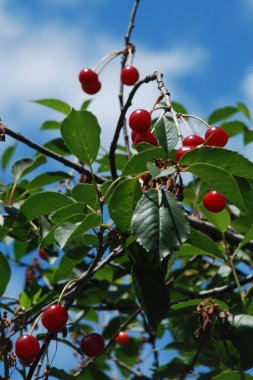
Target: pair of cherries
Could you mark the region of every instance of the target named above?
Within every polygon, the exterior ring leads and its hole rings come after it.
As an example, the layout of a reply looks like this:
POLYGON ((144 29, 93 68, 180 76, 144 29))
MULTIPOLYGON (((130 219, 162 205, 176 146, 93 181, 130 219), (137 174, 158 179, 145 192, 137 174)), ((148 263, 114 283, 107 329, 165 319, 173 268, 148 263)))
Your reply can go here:
POLYGON ((137 145, 140 143, 147 143, 156 146, 158 146, 158 142, 156 138, 152 132, 151 133, 150 127, 152 122, 151 115, 147 110, 142 109, 138 109, 131 113, 131 114, 129 118, 129 125, 132 130, 131 137, 132 140, 135 145, 137 145))
MULTIPOLYGON (((88 68, 85 68, 79 72, 79 80, 81 84, 83 91, 90 95, 93 95, 100 91, 101 87, 102 86, 100 80, 99 82, 98 74, 94 71, 88 68)), ((130 86, 134 85, 138 80, 139 78, 139 73, 137 69, 133 66, 127 66, 122 69, 121 74, 121 80, 123 84, 130 86)))

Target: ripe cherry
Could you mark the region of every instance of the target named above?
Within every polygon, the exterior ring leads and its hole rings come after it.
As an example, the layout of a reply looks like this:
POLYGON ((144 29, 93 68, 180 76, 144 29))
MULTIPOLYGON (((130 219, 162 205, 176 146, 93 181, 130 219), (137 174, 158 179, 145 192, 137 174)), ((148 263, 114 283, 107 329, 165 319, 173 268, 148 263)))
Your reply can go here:
POLYGON ((121 72, 121 80, 123 84, 131 86, 135 84, 138 81, 139 77, 139 73, 137 69, 133 66, 127 66, 123 68, 121 72))
POLYGON ((205 134, 205 139, 209 139, 208 140, 206 143, 206 145, 211 146, 224 147, 226 144, 228 140, 228 135, 226 131, 220 127, 216 126, 213 126, 208 129, 205 134))
POLYGON ((186 146, 196 146, 200 145, 204 143, 204 139, 201 137, 197 135, 190 135, 186 137, 183 141, 183 145, 186 146))
POLYGON ((82 87, 83 91, 90 95, 93 95, 100 91, 101 87, 101 82, 99 81, 95 82, 94 84, 90 85, 82 84, 82 87))
POLYGON ((40 347, 39 342, 36 338, 31 335, 22 335, 18 337, 18 338, 15 345, 15 352, 19 359, 24 362, 31 364, 31 362, 35 359, 38 354, 40 350, 40 347))
POLYGON ((151 117, 151 113, 144 109, 138 109, 131 113, 131 114, 129 118, 129 125, 132 130, 138 133, 142 133, 146 132, 150 129, 151 121, 152 123, 151 117))
POLYGON ((68 313, 66 309, 62 306, 58 304, 54 305, 52 305, 46 308, 42 315, 41 320, 44 327, 48 330, 54 332, 60 331, 65 327, 68 320, 68 313))
POLYGON ((179 161, 183 155, 196 148, 195 146, 183 146, 177 150, 176 153, 176 161, 179 161))
POLYGON ((43 249, 39 249, 38 253, 39 257, 43 260, 47 260, 47 256, 45 250, 43 249))
POLYGON ((221 211, 225 208, 227 201, 225 196, 213 190, 213 191, 208 192, 203 198, 203 204, 206 209, 211 212, 216 213, 220 212, 221 211))
POLYGON ((135 138, 134 140, 134 144, 137 145, 140 143, 147 143, 156 146, 158 146, 158 142, 155 136, 150 132, 146 132, 144 133, 138 133, 135 138))
POLYGON ((95 333, 91 333, 82 338, 80 346, 83 353, 85 355, 89 357, 94 357, 98 356, 103 352, 105 345, 104 338, 99 334, 95 333))
POLYGON ((116 343, 122 346, 128 345, 130 342, 130 338, 127 332, 123 331, 121 331, 116 337, 115 339, 116 343))
POLYGON ((98 82, 98 76, 96 72, 88 68, 84 68, 84 69, 80 71, 79 75, 79 79, 80 83, 87 86, 91 86, 98 82))

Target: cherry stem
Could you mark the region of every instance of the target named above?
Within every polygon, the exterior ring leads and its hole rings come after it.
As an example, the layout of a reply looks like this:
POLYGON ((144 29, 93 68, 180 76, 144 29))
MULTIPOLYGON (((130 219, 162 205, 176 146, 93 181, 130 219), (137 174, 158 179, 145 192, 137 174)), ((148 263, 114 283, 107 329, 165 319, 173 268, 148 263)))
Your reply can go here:
POLYGON ((190 126, 186 121, 182 115, 180 115, 179 118, 183 123, 186 127, 188 131, 190 134, 191 135, 193 135, 193 132, 190 126))
POLYGON ((129 60, 129 66, 132 66, 134 57, 133 51, 131 46, 128 50, 129 60))
POLYGON ((208 128, 212 127, 206 122, 202 119, 194 115, 190 114, 179 114, 178 116, 179 118, 184 117, 193 118, 199 121, 204 124, 207 128, 208 128))
POLYGON ((60 295, 57 303, 60 304, 67 288, 73 283, 77 282, 80 279, 76 278, 73 278, 75 279, 70 280, 64 287, 60 295))
POLYGON ((110 53, 106 55, 96 64, 92 70, 98 73, 99 74, 109 62, 117 56, 123 53, 122 51, 116 51, 111 53, 110 53), (103 66, 99 69, 97 68, 102 65, 103 66))
POLYGON ((35 328, 42 315, 42 312, 35 320, 31 328, 29 335, 32 335, 35 328))
POLYGON ((174 109, 173 109, 170 98, 170 94, 166 87, 165 86, 162 78, 163 76, 162 74, 156 71, 155 70, 154 74, 156 77, 158 85, 158 88, 165 99, 166 104, 171 114, 176 127, 178 132, 179 141, 181 148, 183 145, 183 138, 180 127, 178 121, 178 115, 174 109))

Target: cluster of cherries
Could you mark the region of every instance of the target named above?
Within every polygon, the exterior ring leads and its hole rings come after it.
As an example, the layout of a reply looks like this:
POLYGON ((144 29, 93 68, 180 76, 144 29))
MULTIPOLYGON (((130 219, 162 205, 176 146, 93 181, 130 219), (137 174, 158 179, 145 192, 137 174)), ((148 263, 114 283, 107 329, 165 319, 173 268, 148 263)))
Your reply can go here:
MULTIPOLYGON (((183 145, 176 152, 176 161, 178 162, 184 154, 195 149, 196 147, 204 144, 208 146, 220 147, 224 147, 228 140, 228 135, 226 131, 220 127, 216 126, 208 128, 205 134, 205 139, 198 135, 194 134, 188 136, 183 139, 183 145)), ((151 123, 151 113, 144 109, 137 109, 130 114, 129 121, 129 125, 132 130, 131 137, 134 145, 138 145, 140 143, 147 143, 158 147, 158 141, 150 129, 151 123)), ((211 212, 217 213, 223 210, 226 206, 227 201, 225 196, 213 190, 203 196, 203 204, 206 209, 211 212)))
MULTIPOLYGON (((42 314, 41 318, 42 324, 49 332, 54 332, 56 333, 63 330, 66 326, 68 319, 68 311, 64 307, 59 304, 55 304, 47 307, 42 314)), ((18 337, 15 346, 15 352, 21 364, 28 366, 32 364, 37 356, 40 350, 40 345, 38 339, 31 335, 25 334, 18 337)), ((105 343, 104 339, 100 334, 96 333, 90 333, 83 337, 80 343, 80 347, 83 354, 89 357, 95 357, 100 355, 103 351, 105 347, 105 343)), ((117 343, 121 345, 125 345, 129 343, 130 339, 127 333, 122 330, 115 339, 117 343)))
MULTIPOLYGON (((102 86, 97 73, 95 71, 88 68, 83 68, 79 74, 79 80, 81 84, 83 91, 90 95, 92 95, 96 94, 100 90, 102 86)), ((139 73, 137 69, 133 66, 127 66, 122 69, 121 74, 121 80, 123 84, 130 86, 134 85, 138 80, 139 78, 139 73)))

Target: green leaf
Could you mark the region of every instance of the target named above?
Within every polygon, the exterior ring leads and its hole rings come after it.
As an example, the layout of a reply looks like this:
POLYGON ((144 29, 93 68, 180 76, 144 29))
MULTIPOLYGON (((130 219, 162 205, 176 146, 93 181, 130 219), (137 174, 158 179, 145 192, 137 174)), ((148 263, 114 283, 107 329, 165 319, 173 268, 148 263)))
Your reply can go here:
POLYGON ((173 167, 169 167, 166 169, 159 169, 157 165, 155 163, 149 162, 147 164, 147 168, 149 171, 152 178, 154 179, 167 176, 174 173, 177 170, 173 167))
POLYGON ((252 130, 248 130, 244 132, 244 144, 246 145, 252 142, 253 140, 253 132, 252 130))
POLYGON ((46 157, 44 156, 39 156, 34 160, 27 158, 22 159, 15 162, 12 166, 12 174, 15 182, 19 181, 20 179, 40 166, 46 163, 47 161, 46 157))
POLYGON ((16 143, 15 145, 7 147, 4 151, 2 155, 1 164, 2 170, 5 170, 9 163, 14 153, 17 146, 16 143))
POLYGON ((42 288, 36 283, 33 284, 33 285, 23 290, 20 295, 19 300, 21 307, 26 310, 28 309, 33 305, 35 305, 40 298, 42 292, 42 288))
POLYGON ((121 182, 113 191, 108 204, 108 209, 111 217, 117 226, 122 232, 126 233, 131 231, 131 221, 134 209, 135 209, 136 205, 142 194, 141 186, 139 180, 135 178, 136 179, 127 179, 121 182))
POLYGON ((78 184, 72 188, 72 190, 71 194, 73 198, 75 198, 76 201, 83 202, 91 207, 95 210, 99 210, 99 205, 98 194, 96 188, 96 186, 92 184, 78 184))
POLYGON ((248 108, 245 104, 241 102, 237 102, 237 106, 239 110, 247 119, 251 120, 251 116, 250 112, 248 108))
POLYGON ((42 125, 40 129, 43 130, 50 130, 59 129, 60 127, 60 122, 54 121, 48 120, 50 121, 45 121, 42 125))
POLYGON ((251 227, 247 232, 244 237, 243 239, 238 246, 238 249, 240 249, 253 239, 253 227, 251 227))
POLYGON ((229 106, 222 108, 216 110, 209 116, 208 121, 209 124, 213 124, 217 122, 228 118, 232 116, 236 113, 238 112, 238 108, 229 106))
POLYGON ((181 104, 177 102, 173 101, 172 102, 172 106, 175 110, 177 113, 188 114, 188 113, 185 107, 181 104))
POLYGON ((64 207, 74 203, 74 201, 70 198, 62 194, 53 192, 42 192, 33 195, 24 202, 21 206, 17 218, 19 223, 25 224, 27 222, 38 217, 45 215, 58 210, 64 207))
POLYGON ((241 121, 229 121, 231 122, 226 122, 221 124, 220 127, 221 127, 226 130, 229 136, 230 137, 231 137, 244 132, 247 130, 247 126, 241 121))
MULTIPOLYGON (((193 248, 197 247, 207 253, 207 254, 220 259, 224 261, 226 258, 223 253, 218 247, 216 243, 210 238, 206 235, 192 228, 189 236, 187 240, 187 244, 188 242, 194 246, 193 248)), ((195 254, 193 250, 193 255, 195 254)))
POLYGON ((133 215, 132 226, 133 232, 137 240, 146 250, 158 254, 162 259, 186 241, 189 230, 188 220, 182 206, 169 191, 161 190, 151 189, 144 193, 142 197, 138 203, 133 215))
POLYGON ((78 224, 73 224, 68 222, 64 223, 55 230, 54 233, 56 240, 62 248, 67 244, 81 236, 87 231, 97 227, 101 224, 101 215, 95 214, 89 214, 84 218, 83 222, 82 222, 78 224))
POLYGON ((203 207, 200 207, 201 211, 209 222, 215 225, 221 232, 225 232, 230 224, 231 224, 231 220, 230 213, 225 209, 218 213, 214 213, 207 211, 205 207, 201 206, 203 207))
POLYGON ((169 292, 165 284, 161 271, 157 270, 156 271, 145 268, 138 266, 133 266, 132 271, 133 285, 136 296, 140 305, 145 313, 149 323, 153 329, 157 329, 156 328, 160 321, 168 316, 169 309, 170 305, 170 299, 169 292))
POLYGON ((167 118, 163 116, 156 124, 154 129, 154 133, 158 140, 162 148, 168 153, 175 147, 178 141, 178 132, 176 127, 174 123, 170 122, 167 118))
POLYGON ((0 252, 0 271, 1 275, 0 288, 0 296, 3 294, 6 288, 11 277, 11 270, 8 262, 6 258, 2 252, 0 252))
POLYGON ((89 106, 92 101, 92 99, 88 99, 84 101, 81 106, 80 110, 86 110, 89 106))
POLYGON ((42 187, 53 183, 62 181, 66 179, 70 179, 73 178, 72 176, 67 173, 60 171, 56 171, 58 172, 47 172, 39 175, 29 182, 27 190, 30 191, 34 189, 42 187))
POLYGON ((84 258, 90 249, 91 248, 84 247, 80 248, 80 246, 78 250, 74 252, 76 254, 74 255, 72 254, 70 258, 68 254, 66 254, 61 258, 60 262, 53 275, 53 282, 56 283, 60 281, 68 278, 71 274, 74 267, 78 264, 83 261, 84 258))
POLYGON ((253 163, 246 158, 239 154, 239 153, 222 148, 210 147, 202 147, 193 150, 188 153, 182 157, 180 161, 180 165, 189 166, 196 164, 202 163, 209 164, 222 169, 226 170, 231 175, 245 178, 249 179, 253 179, 253 163))
POLYGON ((147 171, 147 163, 152 161, 156 159, 165 159, 166 157, 166 153, 164 149, 160 148, 153 148, 146 150, 132 157, 131 159, 126 165, 123 170, 122 175, 123 176, 134 175, 142 173, 146 171, 147 171))
POLYGON ((236 371, 227 371, 219 374, 219 375, 212 378, 214 380, 252 380, 253 378, 252 376, 246 373, 244 373, 236 371))
POLYGON ((64 207, 54 213, 50 216, 50 218, 54 224, 62 222, 66 219, 71 216, 77 215, 80 216, 81 220, 80 221, 84 218, 87 211, 87 209, 85 205, 83 203, 77 202, 64 207))
POLYGON ((65 118, 61 124, 61 133, 64 141, 67 146, 70 150, 80 161, 85 163, 89 165, 96 159, 99 149, 100 145, 100 137, 101 129, 95 116, 91 112, 87 111, 77 111, 73 109, 69 115, 65 118))
POLYGON ((34 102, 41 105, 45 106, 60 112, 67 115, 71 112, 71 107, 65 102, 57 99, 49 98, 51 99, 47 99, 35 100, 34 102))

